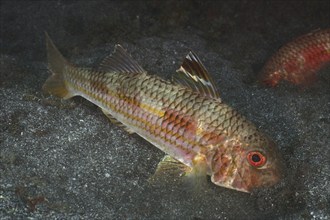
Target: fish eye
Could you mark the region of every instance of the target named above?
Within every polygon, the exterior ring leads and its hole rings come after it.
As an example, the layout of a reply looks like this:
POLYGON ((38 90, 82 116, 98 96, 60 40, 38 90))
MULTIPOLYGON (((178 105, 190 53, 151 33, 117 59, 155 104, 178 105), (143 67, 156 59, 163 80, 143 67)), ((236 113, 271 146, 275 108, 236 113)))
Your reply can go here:
POLYGON ((259 167, 263 166, 266 162, 266 158, 261 152, 257 151, 252 151, 247 154, 247 159, 250 164, 251 165, 255 167, 259 167))

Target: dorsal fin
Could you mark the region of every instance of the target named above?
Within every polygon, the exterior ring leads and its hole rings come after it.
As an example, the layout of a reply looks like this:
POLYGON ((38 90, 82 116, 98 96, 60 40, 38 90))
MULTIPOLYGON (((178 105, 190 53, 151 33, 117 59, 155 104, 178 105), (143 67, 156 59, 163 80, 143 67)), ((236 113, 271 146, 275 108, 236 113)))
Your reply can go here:
POLYGON ((142 73, 146 72, 126 51, 121 45, 117 44, 116 46, 115 44, 115 49, 113 54, 108 56, 100 63, 99 70, 104 71, 110 72, 127 73, 142 73))
POLYGON ((205 96, 213 98, 220 99, 220 96, 216 88, 213 80, 210 76, 206 69, 196 54, 190 51, 184 60, 180 68, 176 72, 178 73, 173 76, 173 81, 189 88, 205 96))

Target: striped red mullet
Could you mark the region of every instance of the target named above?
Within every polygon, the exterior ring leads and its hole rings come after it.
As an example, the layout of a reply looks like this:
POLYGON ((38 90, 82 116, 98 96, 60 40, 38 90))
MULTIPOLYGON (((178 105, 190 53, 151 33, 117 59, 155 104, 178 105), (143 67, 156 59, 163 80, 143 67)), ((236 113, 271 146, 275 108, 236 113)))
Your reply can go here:
POLYGON ((81 96, 99 106, 105 114, 114 122, 121 125, 130 133, 136 133, 163 151, 167 154, 158 167, 157 171, 170 170, 180 168, 184 170, 186 174, 210 175, 212 182, 217 185, 245 192, 249 192, 255 188, 273 185, 279 181, 283 170, 281 157, 274 143, 250 122, 230 107, 222 102, 212 80, 198 57, 192 51, 188 54, 174 78, 174 82, 167 81, 147 73, 120 45, 116 45, 114 54, 106 58, 101 64, 99 69, 94 71, 77 67, 66 61, 46 33, 46 40, 48 56, 48 67, 52 74, 42 88, 52 94, 66 99, 75 96, 81 96))
POLYGON ((330 64, 330 29, 326 29, 324 30, 318 30, 302 36, 288 43, 279 49, 268 61, 262 69, 260 78, 263 83, 270 86, 275 86, 283 79, 295 84, 308 84, 316 80, 316 73, 323 67, 330 64))

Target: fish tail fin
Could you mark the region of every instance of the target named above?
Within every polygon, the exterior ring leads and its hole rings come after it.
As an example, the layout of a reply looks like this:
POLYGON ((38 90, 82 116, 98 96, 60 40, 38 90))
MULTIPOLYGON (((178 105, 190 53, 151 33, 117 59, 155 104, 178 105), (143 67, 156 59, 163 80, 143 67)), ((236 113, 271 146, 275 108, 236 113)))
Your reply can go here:
POLYGON ((48 68, 52 74, 46 81, 43 86, 43 90, 53 95, 66 99, 73 97, 74 95, 68 88, 65 82, 64 76, 65 68, 66 66, 70 65, 58 50, 50 38, 47 32, 45 32, 46 38, 47 57, 48 59, 48 68))

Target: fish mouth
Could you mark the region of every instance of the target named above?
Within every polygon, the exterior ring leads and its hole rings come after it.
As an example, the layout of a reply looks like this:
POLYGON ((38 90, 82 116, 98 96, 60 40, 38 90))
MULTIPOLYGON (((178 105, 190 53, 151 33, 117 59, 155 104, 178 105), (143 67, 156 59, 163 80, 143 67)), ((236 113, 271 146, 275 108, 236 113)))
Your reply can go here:
POLYGON ((246 167, 241 169, 237 169, 234 175, 225 177, 227 178, 219 177, 215 172, 211 177, 211 181, 216 185, 235 190, 243 192, 250 193, 255 190, 262 188, 274 186, 282 180, 284 176, 284 174, 281 163, 277 165, 279 166, 274 167, 270 167, 262 169, 257 169, 253 167, 246 167))
POLYGON ((283 178, 283 174, 277 170, 273 170, 268 172, 271 174, 264 174, 262 180, 261 184, 255 183, 255 188, 271 187, 279 183, 283 178))
POLYGON ((285 172, 285 168, 284 164, 280 158, 273 162, 274 166, 262 168, 248 167, 243 168, 245 169, 239 169, 231 182, 230 186, 228 187, 240 191, 250 193, 255 190, 262 188, 271 187, 277 184, 286 176, 285 172))
POLYGON ((249 176, 244 177, 240 176, 235 179, 232 185, 234 189, 235 188, 240 191, 249 192, 249 193, 254 190, 262 188, 271 187, 277 184, 283 179, 284 175, 284 174, 281 170, 275 169, 266 169, 256 173, 252 172, 249 176))

